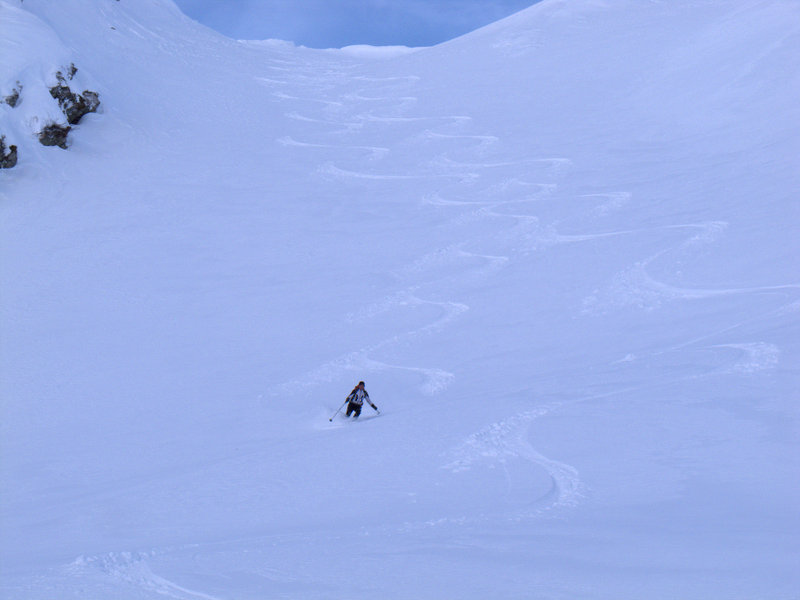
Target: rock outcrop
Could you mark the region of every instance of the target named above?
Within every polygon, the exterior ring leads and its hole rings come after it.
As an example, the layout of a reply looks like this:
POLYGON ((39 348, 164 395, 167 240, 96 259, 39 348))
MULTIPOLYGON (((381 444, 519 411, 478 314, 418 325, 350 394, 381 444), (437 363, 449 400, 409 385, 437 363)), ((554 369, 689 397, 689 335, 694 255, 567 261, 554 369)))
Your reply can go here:
POLYGON ((6 169, 14 167, 17 163, 17 146, 13 144, 7 147, 5 143, 5 136, 0 136, 0 169, 6 169))
POLYGON ((72 128, 68 125, 63 125, 55 123, 51 123, 47 125, 39 132, 38 137, 41 144, 47 146, 57 146, 64 149, 68 149, 67 140, 67 136, 72 128))
POLYGON ((69 124, 73 125, 77 124, 84 115, 96 111, 100 104, 99 95, 95 92, 88 90, 84 90, 80 95, 73 92, 69 86, 68 81, 72 79, 77 72, 75 65, 71 64, 66 76, 60 71, 56 73, 58 84, 49 89, 51 96, 56 99, 69 124))
POLYGON ((22 86, 18 81, 16 87, 12 89, 12 93, 1 100, 13 108, 16 107, 17 103, 18 103, 22 87, 22 86))

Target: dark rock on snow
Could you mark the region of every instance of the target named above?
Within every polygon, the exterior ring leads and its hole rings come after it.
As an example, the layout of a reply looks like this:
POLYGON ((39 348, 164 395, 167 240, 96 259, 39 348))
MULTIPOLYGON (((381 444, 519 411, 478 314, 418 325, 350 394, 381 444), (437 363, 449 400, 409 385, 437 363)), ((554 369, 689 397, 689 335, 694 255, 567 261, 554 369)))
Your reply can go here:
POLYGON ((57 84, 49 89, 51 95, 57 102, 69 125, 60 125, 52 122, 39 132, 39 141, 45 146, 58 146, 67 149, 67 136, 71 129, 71 125, 77 124, 83 116, 96 111, 100 104, 99 93, 85 89, 81 94, 74 93, 67 82, 72 80, 77 72, 77 68, 71 63, 69 69, 66 69, 66 76, 61 70, 56 73, 57 84))
POLYGON ((100 103, 98 93, 87 90, 83 91, 81 95, 74 94, 67 85, 58 85, 50 88, 51 96, 58 101, 60 108, 67 118, 68 123, 72 125, 77 124, 84 115, 96 111, 100 103))
MULTIPOLYGON (((96 112, 100 104, 99 94, 93 91, 85 90, 79 94, 72 91, 68 82, 73 79, 78 70, 73 63, 66 70, 56 72, 57 84, 49 89, 50 94, 57 102, 67 121, 68 125, 52 122, 45 126, 38 134, 39 142, 46 146, 57 146, 64 149, 68 148, 67 137, 73 126, 79 122, 83 116, 89 113, 96 112)), ((10 168, 15 166, 17 162, 17 148, 14 144, 6 148, 5 141, 5 136, 0 136, 0 168, 10 168)), ((16 107, 20 99, 22 86, 18 81, 16 87, 12 89, 12 93, 0 100, 12 107, 16 107)))
POLYGON ((66 84, 66 80, 72 80, 77 72, 79 70, 75 67, 74 63, 71 63, 69 69, 66 69, 67 73, 66 76, 60 71, 56 71, 56 77, 60 84, 66 84))
POLYGON ((5 144, 5 135, 0 136, 0 169, 13 168, 17 163, 17 146, 12 144, 7 148, 5 144))
POLYGON ((70 125, 77 124, 84 115, 96 111, 100 103, 99 96, 96 92, 85 90, 79 95, 72 91, 67 82, 73 79, 78 70, 72 62, 68 70, 66 68, 66 75, 60 71, 56 72, 56 77, 58 84, 49 90, 52 97, 56 99, 62 111, 65 115, 70 125))
POLYGON ((16 107, 20 96, 20 92, 22 88, 21 84, 17 81, 17 86, 12 91, 10 95, 6 96, 2 101, 12 107, 16 107))
POLYGON ((39 140, 42 145, 49 146, 58 146, 64 149, 67 149, 67 136, 71 129, 70 125, 62 125, 55 123, 51 123, 43 128, 39 133, 39 140))

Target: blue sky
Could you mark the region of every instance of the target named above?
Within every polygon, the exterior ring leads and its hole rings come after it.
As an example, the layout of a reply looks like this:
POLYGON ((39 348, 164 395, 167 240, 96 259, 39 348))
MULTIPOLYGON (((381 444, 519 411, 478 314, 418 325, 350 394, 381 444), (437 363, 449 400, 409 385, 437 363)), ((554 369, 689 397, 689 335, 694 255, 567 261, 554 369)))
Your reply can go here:
POLYGON ((238 39, 262 39, 273 38, 289 40, 301 45, 319 48, 358 44, 424 46, 436 44, 469 32, 529 6, 538 0, 175 0, 179 7, 192 18, 228 36, 238 39))

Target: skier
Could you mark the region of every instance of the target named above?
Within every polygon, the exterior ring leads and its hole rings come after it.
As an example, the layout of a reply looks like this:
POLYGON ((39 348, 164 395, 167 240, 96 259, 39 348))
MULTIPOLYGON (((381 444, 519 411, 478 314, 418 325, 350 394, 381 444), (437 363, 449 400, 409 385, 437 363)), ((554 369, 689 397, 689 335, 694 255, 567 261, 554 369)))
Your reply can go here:
POLYGON ((350 417, 352 413, 354 418, 358 418, 360 415, 363 403, 365 400, 374 410, 378 411, 378 407, 372 403, 366 390, 364 381, 360 381, 349 395, 346 400, 348 404, 346 413, 346 417, 350 417))

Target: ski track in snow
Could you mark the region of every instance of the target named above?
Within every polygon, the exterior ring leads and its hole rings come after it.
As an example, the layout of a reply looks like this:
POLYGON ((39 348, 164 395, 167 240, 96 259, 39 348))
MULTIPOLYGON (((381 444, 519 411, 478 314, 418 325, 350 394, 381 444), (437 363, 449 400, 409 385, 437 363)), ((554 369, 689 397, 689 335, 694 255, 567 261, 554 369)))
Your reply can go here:
POLYGON ((102 577, 137 588, 141 590, 177 600, 221 600, 221 598, 201 592, 188 589, 156 574, 152 571, 148 563, 148 558, 152 558, 153 553, 149 554, 125 552, 113 552, 97 556, 81 556, 66 568, 67 574, 76 577, 90 576, 98 574, 102 577))
POLYGON ((522 459, 544 469, 548 474, 552 482, 551 490, 542 497, 530 499, 534 515, 558 507, 572 506, 578 503, 583 494, 583 487, 577 470, 570 465, 548 458, 536 450, 529 441, 531 423, 552 411, 552 407, 541 407, 535 410, 523 412, 492 424, 471 435, 461 444, 448 453, 449 460, 442 467, 455 473, 467 471, 475 464, 484 463, 503 463, 510 459, 522 459))
MULTIPOLYGON (((377 315, 411 306, 430 305, 441 308, 441 317, 430 323, 413 330, 400 333, 374 343, 360 350, 337 357, 301 377, 278 385, 271 392, 279 394, 290 388, 310 388, 331 381, 344 371, 368 371, 395 369, 419 373, 425 378, 420 390, 423 394, 432 395, 444 389, 455 378, 453 374, 435 367, 394 365, 371 358, 374 353, 400 343, 431 334, 445 326, 470 308, 461 302, 426 300, 415 295, 416 286, 411 286, 375 305, 365 307, 344 317, 346 321, 365 321, 377 315)), ((345 93, 340 100, 328 100, 324 106, 339 109, 350 107, 350 111, 338 110, 342 117, 321 121, 337 129, 333 132, 361 130, 367 122, 389 127, 393 124, 429 124, 422 134, 429 137, 454 135, 446 133, 439 133, 430 128, 430 122, 439 122, 445 126, 460 125, 471 121, 471 117, 461 115, 443 116, 410 116, 402 114, 418 101, 414 94, 381 96, 380 89, 388 85, 394 89, 411 87, 420 79, 415 76, 386 78, 356 77, 352 80, 363 86, 345 93), (365 112, 359 112, 359 105, 384 103, 391 114, 379 114, 374 107, 365 112)), ((343 168, 330 161, 317 167, 317 174, 336 180, 359 179, 394 181, 451 179, 463 183, 472 181, 478 176, 474 173, 451 173, 441 169, 416 173, 368 172, 343 168)), ((331 144, 313 141, 298 142, 289 136, 278 140, 282 144, 299 148, 317 148, 367 150, 375 160, 386 159, 390 149, 367 147, 357 144, 331 144)), ((494 266, 503 263, 507 257, 484 257, 459 250, 454 253, 459 258, 482 258, 494 266)), ((428 261, 424 256, 407 273, 423 271, 428 261)), ((322 120, 291 111, 291 118, 318 122, 322 120)), ((299 99, 299 95, 282 92, 275 96, 282 100, 299 99)), ((474 136, 481 144, 496 142, 495 136, 474 136)))
MULTIPOLYGON (((483 169, 516 169, 520 174, 507 178, 502 190, 486 189, 487 195, 517 190, 510 198, 498 200, 457 200, 444 198, 437 190, 422 197, 425 205, 475 209, 453 217, 454 224, 462 224, 471 220, 510 219, 516 224, 503 235, 515 239, 524 252, 538 251, 552 245, 584 242, 622 235, 634 235, 665 228, 700 228, 700 232, 678 246, 684 250, 698 244, 714 242, 728 224, 723 222, 670 225, 648 229, 562 234, 552 225, 543 226, 536 215, 504 212, 502 208, 525 201, 535 202, 553 194, 558 188, 558 182, 525 181, 530 166, 545 166, 544 174, 556 180, 565 176, 573 162, 568 157, 529 157, 473 162, 458 160, 442 155, 419 172, 369 172, 343 168, 332 162, 321 163, 317 173, 335 179, 367 179, 393 181, 430 181, 433 187, 443 178, 456 178, 456 185, 474 184, 483 169)), ((472 120, 468 115, 447 116, 403 115, 418 100, 414 94, 381 96, 381 87, 391 83, 392 90, 412 88, 421 78, 415 76, 376 78, 354 76, 351 81, 364 86, 344 93, 339 100, 326 99, 322 105, 336 110, 338 117, 323 120, 290 112, 292 118, 324 123, 336 128, 335 133, 360 131, 369 122, 389 126, 393 123, 422 124, 437 120, 447 127, 454 124, 462 127, 472 120), (393 114, 359 111, 360 103, 378 104, 383 102, 393 114)), ((708 290, 679 288, 654 280, 646 271, 647 265, 675 248, 669 248, 620 273, 605 292, 601 291, 584 300, 584 313, 602 312, 609 307, 632 304, 652 310, 668 299, 689 299, 731 294, 794 288, 794 285, 743 289, 708 290)), ((292 385, 312 386, 331 381, 337 371, 364 369, 369 362, 369 353, 399 341, 432 331, 449 321, 449 317, 444 320, 376 343, 360 351, 338 357, 299 379, 277 386, 281 391, 292 385)), ((444 264, 455 265, 460 258, 482 257, 490 264, 485 273, 501 268, 514 258, 506 254, 473 254, 462 248, 445 247, 422 257, 395 275, 407 277, 444 264)), ((474 154, 483 155, 487 147, 501 149, 503 139, 488 132, 442 131, 426 126, 415 137, 425 140, 472 140, 476 142, 474 154)), ((601 216, 624 208, 631 200, 630 192, 618 190, 580 195, 596 204, 589 213, 601 216)), ((332 144, 310 141, 298 142, 289 136, 278 140, 282 144, 299 148, 319 148, 367 151, 375 162, 386 159, 391 150, 355 144, 332 144)), ((409 305, 406 289, 392 300, 361 309, 359 319, 409 305)), ((279 99, 320 102, 318 98, 275 92, 279 99)), ((329 90, 331 85, 315 79, 311 88, 329 90)), ((469 308, 465 305, 451 302, 450 307, 459 306, 459 314, 469 308)), ((333 69, 333 77, 343 77, 343 69, 333 69)), ((463 192, 466 197, 476 198, 475 189, 463 192)), ((301 81, 294 77, 286 81, 296 85, 301 81)), ((438 371, 416 366, 428 373, 438 371)), ((427 389, 440 389, 437 384, 427 389)))
POLYGON ((751 343, 740 343, 718 344, 710 347, 715 348, 730 348, 738 351, 742 358, 730 367, 727 372, 734 373, 753 373, 771 369, 777 366, 780 356, 780 349, 775 344, 764 342, 755 342, 751 343))
POLYGON ((621 209, 631 200, 631 193, 622 191, 623 192, 613 192, 593 194, 585 194, 580 197, 587 198, 600 198, 606 200, 594 209, 594 213, 599 216, 604 216, 610 213, 621 209))
POLYGON ((421 179, 427 177, 424 175, 393 174, 378 174, 352 171, 339 168, 332 163, 328 163, 319 167, 317 172, 324 176, 328 176, 332 178, 341 179, 351 178, 356 179, 387 180, 404 180, 421 179))
POLYGON ((486 149, 498 143, 500 139, 496 136, 492 135, 449 134, 438 132, 428 129, 419 135, 419 140, 433 140, 437 139, 444 140, 462 140, 473 141, 479 144, 482 149, 486 149))
POLYGON ((301 389, 309 390, 320 385, 329 383, 340 377, 343 371, 360 374, 393 369, 421 373, 425 378, 425 383, 419 388, 424 395, 433 395, 443 390, 455 378, 454 374, 438 368, 391 364, 370 358, 374 353, 387 349, 404 342, 414 341, 417 337, 430 335, 442 328, 470 309, 467 305, 455 302, 441 302, 422 299, 406 292, 373 306, 365 308, 361 315, 348 317, 353 321, 368 319, 375 315, 393 310, 399 307, 430 305, 440 309, 440 317, 430 323, 416 329, 396 334, 357 351, 344 354, 331 360, 298 378, 279 384, 270 390, 271 394, 277 396, 301 389))
MULTIPOLYGON (((347 323, 358 323, 408 307, 430 304, 442 308, 442 316, 428 325, 383 340, 359 351, 340 356, 299 378, 277 386, 273 393, 281 394, 290 389, 309 388, 332 381, 344 371, 359 373, 392 369, 421 373, 425 381, 420 391, 426 395, 433 395, 445 389, 455 378, 454 374, 435 367, 404 366, 391 364, 370 358, 376 351, 425 335, 430 335, 448 325, 470 308, 464 303, 425 300, 416 295, 419 283, 432 283, 444 277, 466 280, 475 277, 486 277, 507 265, 513 258, 505 254, 473 253, 458 244, 440 248, 420 257, 393 274, 400 280, 412 281, 412 285, 377 303, 362 308, 345 316, 347 323), (448 274, 459 267, 460 276, 448 274), (482 264, 478 268, 473 263, 476 259, 482 264)), ((511 458, 518 458, 545 470, 552 481, 552 488, 543 498, 530 499, 537 507, 533 514, 555 507, 571 505, 578 501, 582 486, 577 471, 571 466, 546 457, 535 449, 528 440, 530 422, 546 413, 548 408, 519 414, 491 425, 468 438, 461 446, 453 451, 454 459, 444 467, 454 471, 466 471, 477 461, 491 460, 502 462, 511 458)), ((455 177, 460 185, 476 182, 481 170, 506 168, 528 170, 531 166, 544 167, 543 175, 558 178, 570 168, 571 160, 562 157, 529 158, 474 162, 456 161, 441 155, 427 167, 435 172, 380 174, 348 170, 331 163, 320 165, 318 172, 337 178, 435 181, 455 177)), ((479 207, 478 219, 510 219, 517 224, 512 229, 519 237, 534 236, 539 246, 545 240, 550 243, 573 242, 605 235, 621 235, 623 232, 559 238, 555 233, 541 233, 538 218, 532 215, 510 214, 498 211, 503 206, 521 201, 519 197, 504 201, 468 201, 446 200, 435 192, 422 198, 425 204, 434 206, 479 207)), ((427 128, 416 137, 431 140, 471 140, 477 142, 474 153, 483 154, 487 148, 500 144, 500 137, 488 134, 450 133, 427 128)), ((388 124, 401 122, 410 123, 444 119, 463 124, 470 119, 462 117, 412 117, 363 115, 348 115, 343 122, 330 124, 341 127, 364 120, 388 124)), ((509 179, 506 189, 520 189, 525 195, 523 200, 537 200, 552 193, 558 186, 553 182, 530 183, 517 177, 509 179)), ((620 205, 625 195, 621 193, 602 197, 607 205, 620 205)), ((358 91, 349 95, 349 100, 382 100, 358 91)), ((324 144, 297 144, 292 141, 288 144, 309 147, 329 147, 324 144)), ((375 158, 386 158, 388 151, 375 158)))
POLYGON ((277 140, 277 142, 285 146, 291 146, 307 148, 314 148, 361 151, 366 152, 370 155, 370 159, 376 160, 384 157, 390 152, 389 148, 372 146, 360 146, 354 145, 350 146, 344 145, 325 144, 301 142, 296 140, 290 136, 286 136, 277 140))
POLYGON ((654 310, 659 308, 665 303, 677 300, 700 300, 718 297, 760 293, 800 290, 800 284, 795 283, 741 288, 721 288, 715 289, 678 287, 655 279, 648 272, 647 267, 656 257, 635 264, 626 270, 617 274, 612 282, 605 289, 597 290, 583 301, 583 313, 588 314, 603 314, 612 310, 632 306, 645 310, 654 310))
MULTIPOLYGON (((405 115, 418 102, 411 89, 420 79, 415 76, 393 78, 350 78, 364 87, 323 103, 328 120, 305 116, 295 110, 286 113, 292 118, 326 124, 337 137, 337 144, 315 141, 299 142, 288 136, 278 142, 301 150, 318 148, 369 152, 372 163, 386 162, 391 156, 391 149, 342 143, 343 136, 360 134, 367 125, 386 127, 419 125, 422 129, 407 138, 420 143, 459 142, 460 159, 443 154, 423 165, 367 170, 342 167, 340 160, 319 164, 317 174, 339 181, 365 179, 430 184, 430 191, 422 194, 421 205, 432 210, 455 210, 449 222, 456 228, 475 221, 488 224, 481 248, 488 242, 503 250, 471 252, 467 243, 452 244, 430 251, 391 274, 409 286, 382 300, 349 313, 342 318, 347 323, 365 323, 376 317, 427 304, 440 308, 440 316, 427 325, 397 334, 331 360, 304 375, 274 387, 273 393, 280 394, 290 389, 311 388, 331 382, 346 372, 357 374, 393 369, 422 375, 424 381, 419 392, 429 396, 443 391, 457 375, 433 366, 397 365, 373 358, 374 353, 439 332, 467 312, 470 306, 456 300, 427 300, 420 296, 420 286, 446 282, 451 290, 476 278, 486 278, 509 265, 516 258, 560 244, 586 243, 619 236, 644 235, 672 230, 690 232, 682 241, 667 242, 665 248, 618 273, 608 285, 583 300, 582 315, 599 315, 626 305, 652 311, 671 301, 800 289, 800 284, 721 289, 681 288, 652 278, 646 268, 656 262, 675 262, 691 258, 696 249, 720 239, 729 223, 722 221, 657 225, 623 230, 559 232, 558 222, 543 223, 536 208, 559 192, 559 182, 568 175, 573 163, 568 157, 504 156, 502 138, 490 132, 466 130, 472 120, 468 115, 405 115), (482 171, 510 171, 501 184, 480 186, 482 171), (379 87, 388 83, 406 93, 400 97, 382 97, 379 87), (472 153, 476 160, 464 160, 463 153, 472 153), (360 109, 365 103, 373 106, 365 112, 360 109), (489 152, 498 157, 488 161, 489 152)), ((473 465, 519 459, 546 470, 552 482, 552 490, 542 498, 532 498, 533 516, 551 508, 575 505, 581 499, 583 486, 576 468, 543 455, 529 442, 531 423, 559 407, 549 406, 527 411, 486 426, 449 453, 449 460, 443 467, 453 472, 468 471, 473 465)), ((768 342, 744 342, 712 345, 720 351, 736 351, 723 372, 750 373, 776 366, 781 350, 768 342)), ((633 200, 631 193, 622 189, 580 195, 573 199, 587 201, 585 215, 598 218, 624 210, 633 200)), ((565 402, 571 404, 630 391, 626 388, 565 402)), ((714 368, 699 377, 721 372, 714 368)), ((618 363, 639 359, 630 355, 618 363)))

